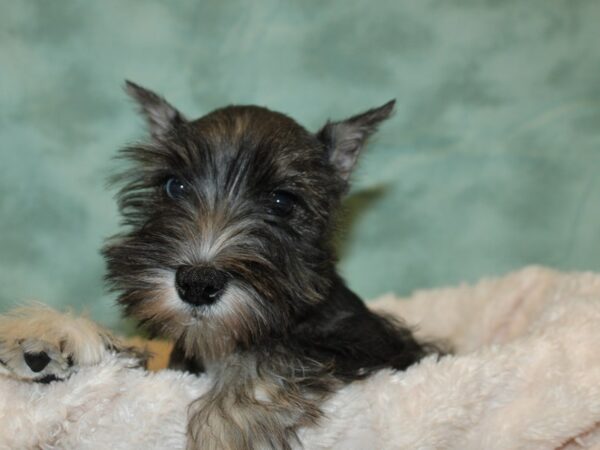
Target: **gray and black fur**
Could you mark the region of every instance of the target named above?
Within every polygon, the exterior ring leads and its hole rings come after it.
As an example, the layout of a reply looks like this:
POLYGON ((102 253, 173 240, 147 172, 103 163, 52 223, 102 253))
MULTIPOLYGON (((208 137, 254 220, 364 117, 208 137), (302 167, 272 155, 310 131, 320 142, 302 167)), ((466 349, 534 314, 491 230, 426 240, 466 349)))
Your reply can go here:
POLYGON ((358 155, 367 139, 393 111, 394 101, 340 122, 329 122, 316 134, 311 133, 287 116, 258 106, 228 106, 195 120, 188 120, 160 96, 128 81, 126 90, 138 103, 151 131, 149 142, 124 148, 121 155, 133 164, 117 178, 122 185, 118 198, 126 230, 108 241, 103 251, 109 268, 107 277, 127 315, 136 318, 153 334, 167 336, 177 341, 170 364, 196 372, 207 371, 215 382, 211 390, 189 407, 188 448, 222 449, 291 448, 298 427, 315 424, 321 415, 320 405, 328 395, 346 383, 361 379, 384 367, 403 370, 426 355, 430 348, 415 341, 410 331, 394 321, 372 313, 338 275, 335 268, 336 258, 332 242, 337 213, 358 155))

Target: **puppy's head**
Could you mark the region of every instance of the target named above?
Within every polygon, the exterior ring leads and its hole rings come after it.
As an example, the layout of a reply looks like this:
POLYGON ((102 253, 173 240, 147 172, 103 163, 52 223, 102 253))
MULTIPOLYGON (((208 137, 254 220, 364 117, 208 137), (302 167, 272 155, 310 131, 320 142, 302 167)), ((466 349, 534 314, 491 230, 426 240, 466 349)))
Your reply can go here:
POLYGON ((121 152, 131 166, 117 178, 122 184, 118 199, 126 230, 108 241, 104 249, 108 265, 108 280, 117 292, 127 315, 137 318, 152 331, 184 342, 186 353, 215 359, 239 346, 251 346, 266 336, 285 332, 287 325, 327 295, 335 259, 331 243, 334 216, 361 148, 368 137, 393 110, 393 101, 341 122, 329 122, 314 135, 285 115, 255 106, 228 106, 195 120, 189 120, 161 97, 128 81, 126 89, 139 105, 151 135, 147 142, 126 148, 121 152))

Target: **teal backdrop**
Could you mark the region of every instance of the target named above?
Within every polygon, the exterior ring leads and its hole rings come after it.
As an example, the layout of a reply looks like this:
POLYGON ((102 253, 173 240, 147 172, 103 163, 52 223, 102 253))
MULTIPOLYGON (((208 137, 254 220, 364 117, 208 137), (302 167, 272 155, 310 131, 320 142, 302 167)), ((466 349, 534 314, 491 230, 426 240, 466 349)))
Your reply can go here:
POLYGON ((352 288, 367 298, 390 290, 404 295, 415 289, 472 281, 483 276, 501 274, 528 264, 543 264, 563 269, 600 270, 600 0, 514 0, 250 1, 233 0, 157 1, 111 0, 96 1, 0 0, 0 312, 30 299, 89 312, 105 325, 125 330, 112 296, 103 290, 104 264, 98 252, 104 238, 119 229, 115 204, 105 178, 119 165, 112 158, 118 148, 144 136, 143 125, 121 88, 125 77, 158 91, 191 117, 229 103, 255 103, 288 113, 314 131, 328 118, 342 118, 397 97, 397 114, 384 125, 363 156, 347 206, 341 246, 341 269, 352 288))

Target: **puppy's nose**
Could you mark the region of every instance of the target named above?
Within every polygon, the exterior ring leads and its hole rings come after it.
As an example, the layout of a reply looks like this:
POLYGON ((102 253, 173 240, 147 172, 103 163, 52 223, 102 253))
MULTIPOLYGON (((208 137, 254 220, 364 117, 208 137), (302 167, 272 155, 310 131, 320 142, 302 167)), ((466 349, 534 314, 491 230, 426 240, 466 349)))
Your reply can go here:
POLYGON ((29 352, 24 352, 24 358, 25 362, 29 367, 32 371, 37 373, 43 370, 47 366, 50 361, 50 357, 46 354, 48 353, 41 351, 43 352, 35 352, 37 353, 29 352))
POLYGON ((195 306, 212 304, 221 296, 228 281, 229 277, 225 272, 208 267, 186 266, 181 266, 177 269, 175 283, 177 291, 181 299, 185 302, 195 306))

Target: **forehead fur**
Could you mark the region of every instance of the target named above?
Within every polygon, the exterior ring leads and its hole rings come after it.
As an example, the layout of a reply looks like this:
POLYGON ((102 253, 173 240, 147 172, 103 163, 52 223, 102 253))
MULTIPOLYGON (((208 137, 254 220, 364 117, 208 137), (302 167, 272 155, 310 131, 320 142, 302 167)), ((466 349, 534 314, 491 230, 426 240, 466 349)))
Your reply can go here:
POLYGON ((247 106, 230 106, 218 109, 196 120, 190 122, 189 126, 197 132, 214 141, 215 144, 222 143, 252 143, 257 144, 267 141, 280 141, 292 144, 309 143, 314 145, 318 142, 312 135, 294 120, 284 114, 262 107, 251 105, 247 106))
POLYGON ((204 150, 218 152, 223 157, 237 157, 240 152, 247 153, 252 152, 265 159, 277 159, 285 163, 292 163, 299 160, 304 161, 316 158, 320 160, 325 159, 323 145, 310 133, 290 117, 259 106, 229 106, 215 111, 201 118, 188 123, 184 132, 190 133, 186 137, 204 145, 204 150))
POLYGON ((223 189, 231 190, 241 186, 265 189, 282 187, 293 188, 313 188, 324 183, 332 187, 333 169, 327 161, 326 150, 316 137, 288 116, 259 106, 230 106, 213 111, 205 116, 182 125, 163 138, 160 143, 163 160, 152 162, 163 166, 161 170, 169 170, 185 178, 203 180, 223 189))

